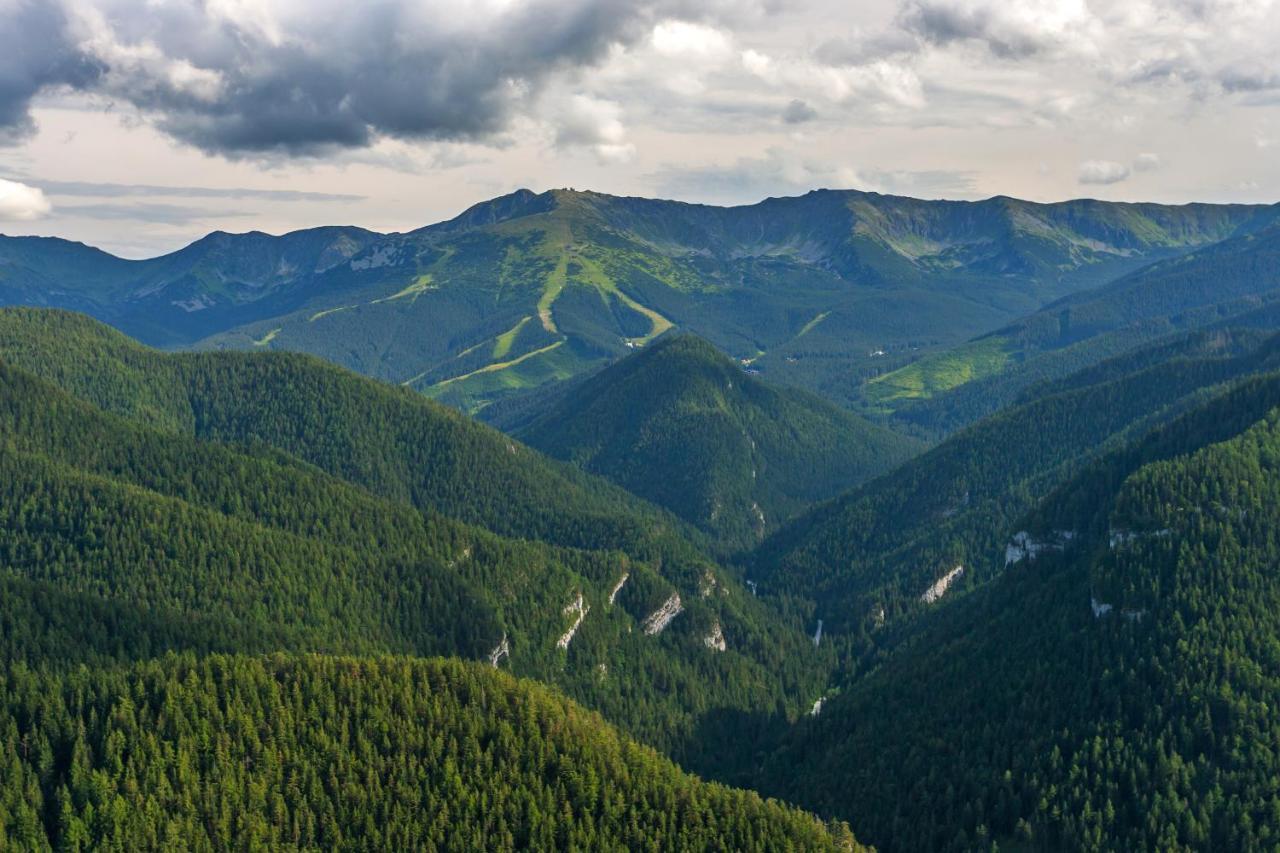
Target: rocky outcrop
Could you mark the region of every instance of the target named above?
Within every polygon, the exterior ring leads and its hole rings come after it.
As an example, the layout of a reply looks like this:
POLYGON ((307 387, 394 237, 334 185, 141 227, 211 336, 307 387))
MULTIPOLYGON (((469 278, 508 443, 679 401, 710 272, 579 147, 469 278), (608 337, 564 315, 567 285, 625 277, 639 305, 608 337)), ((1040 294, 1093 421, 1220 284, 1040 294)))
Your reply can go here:
POLYGON ((1010 543, 1006 546, 1005 559, 1005 565, 1009 566, 1025 560, 1034 560, 1042 553, 1046 551, 1062 551, 1075 537, 1075 532, 1067 530, 1054 530, 1049 538, 1043 539, 1037 539, 1027 531, 1020 531, 1014 535, 1010 543))
POLYGON ((644 633, 651 636, 661 633, 683 610, 683 605, 679 593, 675 592, 666 600, 660 608, 646 617, 642 624, 644 633))
POLYGON ((567 649, 569 645, 589 610, 589 606, 585 602, 583 595, 579 593, 576 599, 564 608, 563 613, 567 615, 576 615, 574 622, 565 634, 561 636, 557 642, 557 648, 567 649))
POLYGON ((497 668, 502 658, 510 656, 510 649, 507 635, 504 633, 501 641, 490 653, 488 657, 489 661, 493 667, 497 668))
POLYGON ((921 594, 920 599, 925 604, 934 603, 943 596, 954 582, 962 576, 965 571, 963 565, 957 565, 936 581, 921 594))
POLYGON ((618 595, 629 579, 629 573, 624 572, 611 591, 608 600, 610 605, 614 604, 618 595))
POLYGON ((719 621, 714 624, 711 632, 703 638, 704 645, 715 651, 724 652, 728 648, 719 621))

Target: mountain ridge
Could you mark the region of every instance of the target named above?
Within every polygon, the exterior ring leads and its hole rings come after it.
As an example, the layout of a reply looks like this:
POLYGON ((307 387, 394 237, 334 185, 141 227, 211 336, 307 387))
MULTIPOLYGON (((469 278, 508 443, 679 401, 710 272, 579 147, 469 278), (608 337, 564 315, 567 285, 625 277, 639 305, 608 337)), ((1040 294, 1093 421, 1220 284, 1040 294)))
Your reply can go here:
POLYGON ((570 190, 519 191, 475 204, 449 220, 404 233, 380 234, 347 227, 312 229, 281 235, 214 235, 160 259, 112 262, 110 275, 94 281, 81 264, 28 257, 0 238, 0 303, 52 305, 88 312, 150 343, 171 347, 300 349, 378 378, 404 384, 470 412, 595 370, 674 326, 695 333, 783 383, 803 386, 841 404, 857 398, 860 381, 928 352, 992 330, 1057 299, 1159 260, 1256 228, 1267 206, 1189 204, 1181 206, 1079 200, 1041 204, 1000 197, 978 201, 930 201, 851 190, 824 190, 729 208, 570 190))

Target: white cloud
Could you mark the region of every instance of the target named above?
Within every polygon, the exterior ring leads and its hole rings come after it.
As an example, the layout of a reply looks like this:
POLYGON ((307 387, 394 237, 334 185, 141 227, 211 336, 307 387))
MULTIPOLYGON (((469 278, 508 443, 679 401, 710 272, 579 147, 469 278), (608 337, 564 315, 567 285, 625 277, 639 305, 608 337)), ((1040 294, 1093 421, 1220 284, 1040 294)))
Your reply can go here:
POLYGON ((1162 158, 1157 153, 1140 153, 1135 158, 1133 164, 1133 170, 1139 172, 1146 172, 1155 171, 1161 168, 1163 164, 1162 158))
POLYGON ((701 24, 669 19, 660 23, 654 28, 651 39, 654 48, 659 55, 686 62, 719 63, 730 57, 733 51, 731 37, 721 30, 701 24))
POLYGON ((40 189, 18 182, 0 179, 0 220, 31 221, 48 215, 52 210, 52 206, 40 189))
POLYGON ((1078 183, 1089 185, 1110 185, 1126 180, 1130 175, 1130 168, 1121 163, 1104 160, 1088 160, 1081 163, 1078 170, 1078 183))
POLYGON ((588 149, 603 163, 625 163, 635 155, 635 146, 627 141, 626 129, 621 120, 621 110, 617 103, 581 94, 575 94, 564 100, 557 106, 553 122, 555 130, 555 146, 565 149, 588 149))

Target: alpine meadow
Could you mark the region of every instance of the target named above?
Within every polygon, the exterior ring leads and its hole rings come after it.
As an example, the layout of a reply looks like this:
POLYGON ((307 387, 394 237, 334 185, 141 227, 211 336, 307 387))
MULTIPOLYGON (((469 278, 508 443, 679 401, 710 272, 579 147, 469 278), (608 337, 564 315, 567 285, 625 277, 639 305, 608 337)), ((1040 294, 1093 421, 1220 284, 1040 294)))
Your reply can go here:
POLYGON ((1280 0, 906 0, 679 3, 665 0, 387 0, 369 5, 323 0, 0 0, 0 851, 299 850, 400 851, 1259 851, 1280 849, 1280 68, 1280 0))

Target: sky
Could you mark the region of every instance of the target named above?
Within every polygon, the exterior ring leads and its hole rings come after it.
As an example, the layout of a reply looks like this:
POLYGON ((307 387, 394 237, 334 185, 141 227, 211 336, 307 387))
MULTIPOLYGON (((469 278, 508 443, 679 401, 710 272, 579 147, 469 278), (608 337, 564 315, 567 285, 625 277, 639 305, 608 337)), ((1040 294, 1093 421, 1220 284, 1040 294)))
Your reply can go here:
POLYGON ((514 190, 566 187, 715 204, 744 204, 821 187, 858 189, 928 198, 978 199, 1001 194, 1041 201, 1083 197, 1172 203, 1280 200, 1280 0, 513 0, 0 0, 0 232, 76 239, 130 258, 170 252, 213 230, 282 232, 326 224, 354 224, 381 231, 407 230, 454 216, 473 203, 514 190))

